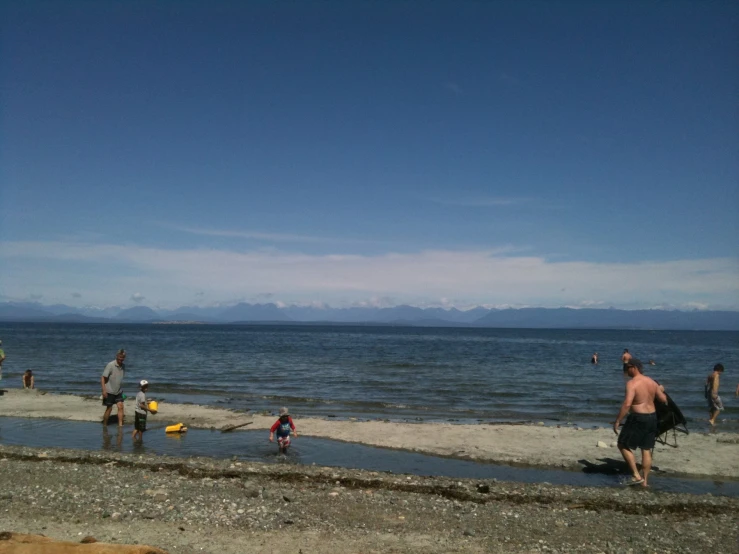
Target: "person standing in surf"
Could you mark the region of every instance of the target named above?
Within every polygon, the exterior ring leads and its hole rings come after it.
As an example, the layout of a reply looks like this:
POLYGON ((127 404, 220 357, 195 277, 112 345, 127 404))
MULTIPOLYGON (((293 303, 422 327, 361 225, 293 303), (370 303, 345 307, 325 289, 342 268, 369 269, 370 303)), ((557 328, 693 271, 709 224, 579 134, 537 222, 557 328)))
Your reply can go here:
POLYGON ((652 464, 652 450, 654 446, 658 429, 658 422, 655 405, 655 397, 659 402, 667 403, 667 398, 662 387, 652 379, 642 374, 643 367, 641 362, 631 356, 628 362, 624 363, 623 372, 630 379, 626 384, 625 398, 617 417, 613 424, 613 430, 618 436, 618 447, 632 474, 632 478, 624 483, 628 485, 640 485, 647 488, 648 477, 652 464), (639 473, 636 463, 636 459, 633 450, 641 448, 642 458, 642 469, 643 475, 639 473), (619 429, 620 421, 629 413, 628 417, 620 433, 619 429))
POLYGON ((630 354, 628 349, 624 349, 624 351, 621 357, 621 360, 623 364, 627 363, 632 359, 632 355, 630 354))
POLYGON ((106 407, 102 423, 106 426, 114 405, 117 406, 118 425, 123 427, 124 417, 124 407, 122 389, 122 383, 125 373, 125 366, 124 361, 126 357, 126 353, 124 349, 120 349, 116 354, 116 359, 107 364, 102 374, 101 381, 103 403, 106 407))
POLYGON ((35 379, 33 373, 31 369, 27 369, 24 374, 22 378, 23 388, 26 390, 31 390, 35 389, 35 379))
POLYGON ((598 363, 598 354, 596 351, 591 358, 591 362, 593 365, 597 365, 598 363))
POLYGON ((5 360, 6 357, 3 349, 2 348, 2 342, 0 339, 0 381, 2 378, 2 365, 5 360))
POLYGON ((140 380, 140 390, 136 395, 135 418, 134 430, 132 434, 133 440, 143 441, 143 434, 146 430, 147 413, 151 411, 148 406, 146 395, 149 385, 148 380, 140 380))
POLYGON ((712 372, 706 379, 704 391, 704 395, 707 401, 709 410, 709 421, 710 425, 715 425, 716 419, 720 411, 724 409, 722 401, 718 393, 720 381, 720 375, 724 372, 724 367, 721 363, 717 363, 714 367, 712 372))

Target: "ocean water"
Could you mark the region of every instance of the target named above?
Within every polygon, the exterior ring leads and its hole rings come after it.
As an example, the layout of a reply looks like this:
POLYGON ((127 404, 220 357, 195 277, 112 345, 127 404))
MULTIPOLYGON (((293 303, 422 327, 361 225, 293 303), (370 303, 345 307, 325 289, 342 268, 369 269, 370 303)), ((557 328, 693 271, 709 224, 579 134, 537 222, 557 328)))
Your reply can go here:
POLYGON ((127 373, 124 392, 134 396, 140 378, 151 381, 150 396, 167 401, 217 405, 240 410, 274 411, 286 404, 296 416, 377 418, 416 421, 503 422, 542 421, 547 424, 610 425, 623 399, 624 380, 619 357, 625 347, 644 362, 654 358, 656 366, 645 365, 645 372, 662 383, 688 419, 690 431, 707 431, 703 382, 717 361, 726 366, 720 390, 726 409, 719 417, 719 430, 739 433, 739 399, 733 395, 739 380, 739 332, 720 332, 605 330, 555 330, 263 325, 0 324, 0 334, 7 357, 0 387, 20 387, 23 370, 33 368, 38 388, 54 392, 100 395, 100 373, 119 347, 127 350, 127 373), (589 358, 598 351, 601 363, 592 366, 589 358))

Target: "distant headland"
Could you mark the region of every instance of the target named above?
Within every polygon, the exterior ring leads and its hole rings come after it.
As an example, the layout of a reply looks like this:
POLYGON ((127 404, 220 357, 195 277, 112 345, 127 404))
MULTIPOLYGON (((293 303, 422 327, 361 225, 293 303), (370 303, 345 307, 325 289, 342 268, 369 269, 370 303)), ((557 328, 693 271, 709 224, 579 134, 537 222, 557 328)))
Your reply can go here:
POLYGON ((423 308, 406 305, 385 308, 365 307, 336 308, 326 307, 283 306, 272 303, 262 304, 239 303, 231 306, 202 307, 186 306, 174 309, 153 309, 147 306, 98 308, 88 307, 79 308, 60 304, 47 306, 30 302, 0 302, 0 322, 101 323, 143 323, 185 325, 208 324, 255 324, 260 323, 294 325, 317 324, 417 326, 428 327, 560 328, 739 331, 739 311, 698 310, 688 311, 655 309, 639 310, 577 308, 518 308, 496 309, 479 306, 468 310, 437 308, 423 308))

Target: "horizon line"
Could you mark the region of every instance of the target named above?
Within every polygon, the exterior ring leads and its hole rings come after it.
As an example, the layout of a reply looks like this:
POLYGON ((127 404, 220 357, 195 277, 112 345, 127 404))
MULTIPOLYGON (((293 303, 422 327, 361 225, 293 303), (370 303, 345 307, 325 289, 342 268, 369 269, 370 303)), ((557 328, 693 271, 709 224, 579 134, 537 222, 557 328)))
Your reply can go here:
MULTIPOLYGON (((113 305, 104 307, 92 305, 74 306, 60 302, 45 305, 37 300, 30 300, 8 300, 0 301, 0 306, 7 305, 31 305, 48 308, 60 305, 75 310, 118 310, 123 311, 142 308, 154 311, 176 312, 187 308, 200 310, 213 309, 229 309, 240 305, 255 306, 273 306, 279 310, 294 308, 302 309, 329 310, 353 310, 357 309, 378 310, 401 308, 411 308, 423 310, 442 310, 448 312, 456 310, 464 313, 481 308, 488 311, 519 310, 529 309, 586 311, 588 310, 636 312, 642 311, 661 312, 704 313, 709 312, 722 312, 739 313, 739 307, 726 307, 722 308, 712 307, 659 305, 650 307, 634 307, 561 305, 557 306, 529 305, 487 305, 483 304, 467 305, 460 307, 452 305, 445 306, 439 305, 417 305, 410 303, 403 303, 388 305, 363 305, 333 306, 326 303, 307 304, 298 302, 290 303, 278 301, 269 302, 247 301, 243 300, 207 306, 191 305, 182 305, 172 308, 142 304, 127 306, 113 305)), ((69 315, 82 315, 69 313, 69 315)))

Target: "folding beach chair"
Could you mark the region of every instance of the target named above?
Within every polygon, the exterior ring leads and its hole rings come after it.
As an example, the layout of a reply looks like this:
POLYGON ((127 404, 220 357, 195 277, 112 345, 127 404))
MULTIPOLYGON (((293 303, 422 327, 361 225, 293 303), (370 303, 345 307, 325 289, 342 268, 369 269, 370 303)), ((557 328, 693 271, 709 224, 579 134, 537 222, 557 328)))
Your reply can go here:
POLYGON ((656 402, 655 406, 658 419, 658 433, 657 442, 666 446, 677 447, 677 431, 685 434, 689 434, 686 420, 679 408, 667 393, 667 404, 656 402))

